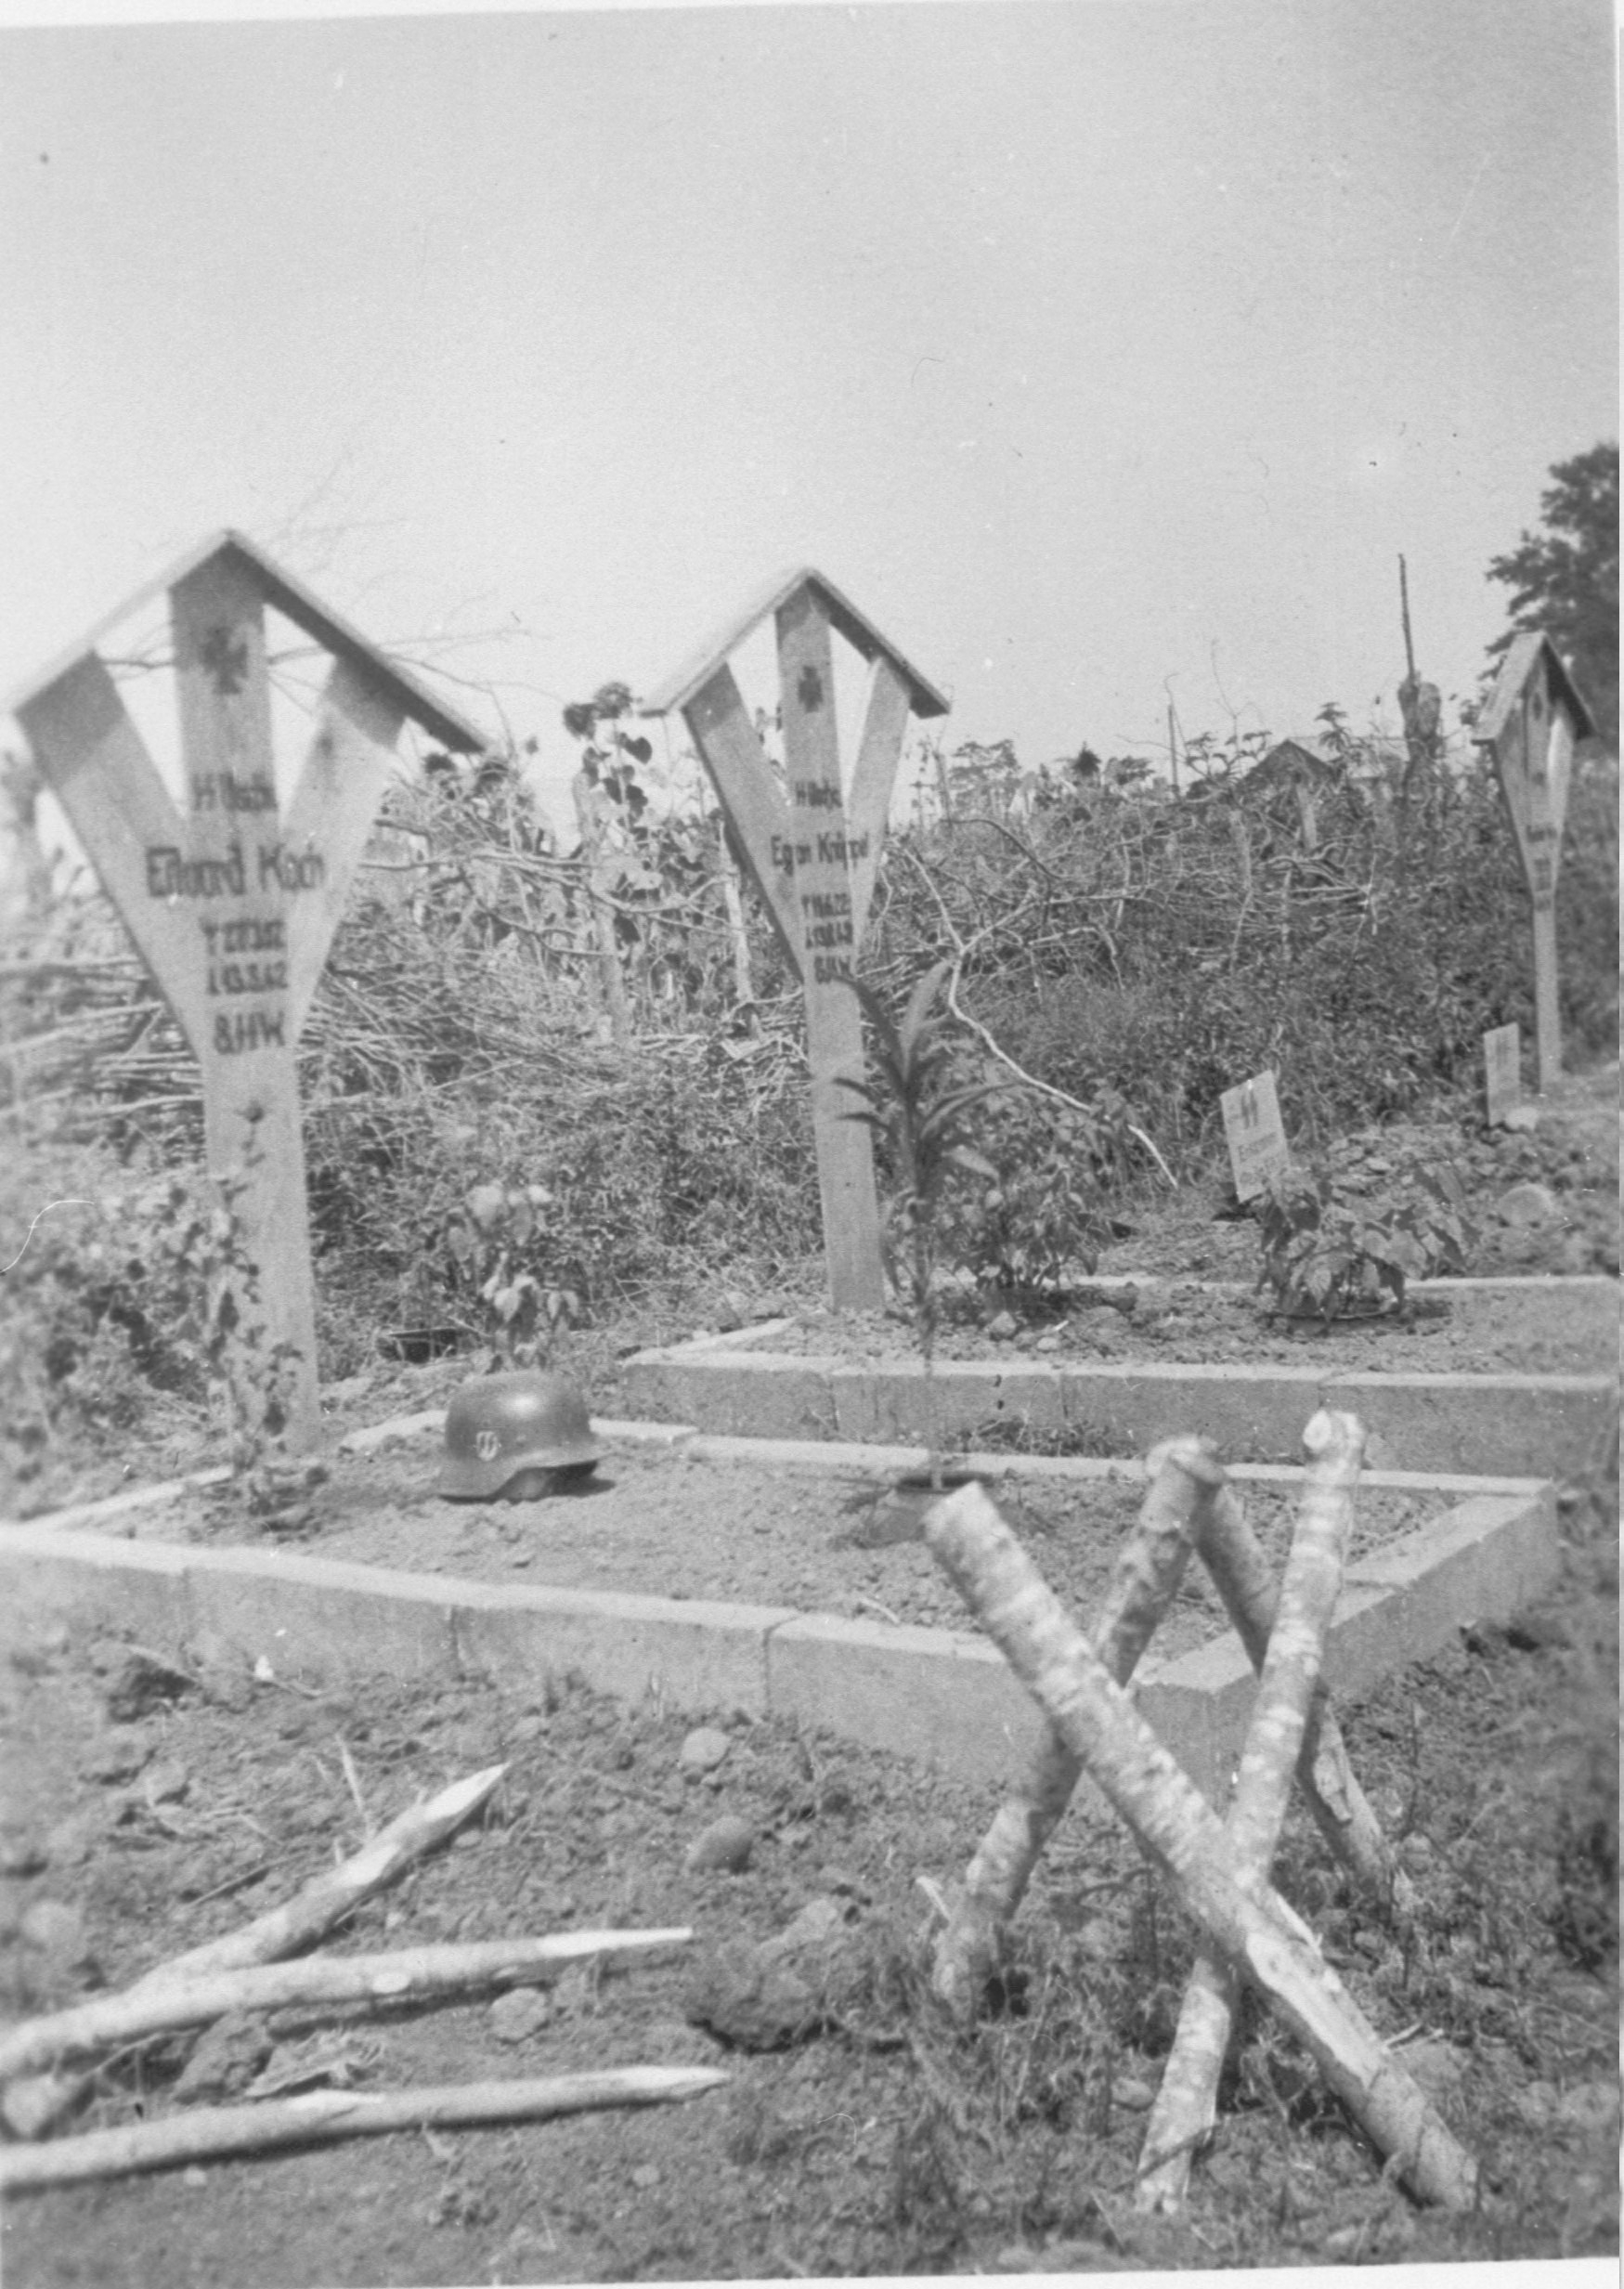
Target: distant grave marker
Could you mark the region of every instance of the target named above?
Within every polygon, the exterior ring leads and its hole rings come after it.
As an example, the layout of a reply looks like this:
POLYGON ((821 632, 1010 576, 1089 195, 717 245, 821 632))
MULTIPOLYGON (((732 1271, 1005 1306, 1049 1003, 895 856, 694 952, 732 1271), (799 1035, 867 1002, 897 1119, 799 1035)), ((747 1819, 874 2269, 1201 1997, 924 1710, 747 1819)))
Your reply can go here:
POLYGON ((1532 905, 1538 1086, 1542 1095, 1560 1078, 1561 1061, 1555 925, 1555 891, 1573 755, 1577 742, 1594 729, 1591 714, 1549 637, 1535 631, 1514 636, 1505 655, 1492 692, 1473 735, 1477 744, 1490 748, 1518 848, 1532 905))
POLYGON ((870 1132, 846 1116, 853 1102, 838 1079, 864 1077, 863 1038, 857 997, 838 981, 851 975, 865 928, 907 718, 945 714, 949 704, 822 575, 808 567, 779 582, 643 706, 642 713, 655 717, 679 709, 714 786, 746 864, 804 993, 822 1216, 832 1304, 840 1310, 877 1310, 885 1301, 870 1132), (770 613, 775 618, 787 800, 746 709, 728 659, 770 613), (838 631, 873 667, 867 711, 848 789, 842 787, 835 704, 832 634, 838 631))
POLYGON ((479 752, 485 739, 240 535, 216 533, 125 604, 10 701, 45 778, 198 1058, 201 1073, 207 1164, 216 1181, 233 1174, 237 1247, 255 1276, 244 1334, 286 1365, 285 1448, 301 1454, 320 1445, 315 1309, 294 1048, 384 785, 402 722, 409 718, 455 752, 479 752), (177 810, 95 645, 105 633, 165 591, 169 598, 186 795, 177 810), (266 608, 280 612, 333 657, 309 752, 285 815, 275 785, 265 630, 266 608))
POLYGON ((1291 1157, 1278 1103, 1276 1077, 1272 1070, 1268 1070, 1221 1094, 1220 1101, 1237 1198, 1243 1203, 1261 1195, 1274 1177, 1284 1172, 1291 1157))
POLYGON ((1514 1022, 1485 1032, 1482 1037, 1485 1066, 1486 1121, 1490 1129, 1501 1125, 1521 1100, 1520 1027, 1514 1022))

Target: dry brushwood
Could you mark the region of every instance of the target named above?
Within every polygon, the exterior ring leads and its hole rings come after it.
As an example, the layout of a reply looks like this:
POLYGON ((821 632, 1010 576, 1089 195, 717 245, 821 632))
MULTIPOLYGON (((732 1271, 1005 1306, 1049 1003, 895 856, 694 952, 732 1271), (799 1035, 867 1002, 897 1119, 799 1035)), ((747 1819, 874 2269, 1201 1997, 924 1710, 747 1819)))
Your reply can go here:
MULTIPOLYGON (((995 1968, 999 1933, 1014 1916, 1043 1850, 1068 1805, 1083 1768, 1051 1727, 1045 1730, 1025 1774, 1001 1803, 951 1899, 948 1921, 936 1941, 932 1972, 933 1990, 962 2019, 971 2017, 995 1968)), ((1146 1463, 1150 1480, 1135 1528, 1119 1553, 1092 1640, 1099 1658, 1119 1684, 1125 1684, 1175 1594, 1186 1566, 1200 1505, 1222 1476, 1208 1441, 1188 1437, 1166 1442, 1153 1450, 1146 1463)))
POLYGON ((555 1967, 584 1958, 682 1944, 692 1937, 691 1928, 642 1931, 602 1931, 461 1944, 445 1944, 357 1957, 312 1957, 294 1962, 218 1970, 195 1979, 162 1980, 23 2022, 0 2037, 0 2080, 52 2068, 58 2061, 173 2029, 201 2024, 233 2011, 262 2011, 296 2006, 372 2001, 390 2003, 473 1987, 544 1978, 555 1967))
MULTIPOLYGON (((1341 1586, 1364 1441, 1363 1428, 1352 1414, 1320 1411, 1303 1433, 1307 1463, 1298 1516, 1226 1828, 1232 1869, 1242 1883, 1254 1886, 1268 1880, 1323 1658, 1324 1638, 1341 1586)), ((1144 2145, 1136 2200, 1142 2210, 1173 2213, 1182 2206, 1195 2149, 1215 2124, 1219 2081, 1233 2029, 1239 1991, 1237 1979, 1221 1954, 1206 1944, 1198 1952, 1144 2145)))
POLYGON ((637 2066, 552 2077, 368 2093, 315 2090, 282 2100, 188 2110, 166 2118, 95 2131, 38 2146, 0 2151, 0 2191, 15 2191, 136 2173, 238 2154, 256 2153, 397 2130, 543 2119, 578 2111, 686 2100, 730 2080, 723 2071, 709 2067, 637 2066))
POLYGON ((1477 2166, 1348 1995, 1300 1917, 1267 1886, 1248 1890, 1236 1875, 1222 1824, 1060 1606, 981 1488, 972 1484, 935 1506, 927 1519, 926 1537, 933 1554, 1063 1740, 1169 1877, 1189 1913, 1234 1971, 1255 1988, 1313 2056, 1331 2088, 1420 2199, 1455 2209, 1473 2205, 1477 2166))

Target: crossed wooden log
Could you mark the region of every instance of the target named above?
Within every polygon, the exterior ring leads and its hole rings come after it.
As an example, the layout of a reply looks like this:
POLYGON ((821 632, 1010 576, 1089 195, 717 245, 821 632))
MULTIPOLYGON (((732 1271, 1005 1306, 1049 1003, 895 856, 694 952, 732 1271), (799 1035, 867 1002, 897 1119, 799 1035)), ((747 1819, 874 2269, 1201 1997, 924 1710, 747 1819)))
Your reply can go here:
POLYGON ((1305 1430, 1306 1476, 1292 1550, 1279 1587, 1209 1443, 1192 1437, 1170 1441, 1150 1455, 1150 1484, 1137 1528, 1120 1555, 1091 1644, 1073 1624, 980 1485, 968 1486, 934 1507, 925 1523, 929 1546, 1050 1722, 1028 1772, 999 1808, 954 1898, 933 1966, 935 1989, 962 2016, 974 2011, 1007 1923, 1085 1767, 1178 1892, 1203 1935, 1139 2165, 1137 2205, 1159 2211, 1181 2206, 1193 2152, 1211 2131, 1240 1983, 1251 1983, 1308 2049, 1332 2089, 1420 2199, 1461 2210, 1475 2202, 1477 2166, 1326 1964, 1314 1933, 1267 1882, 1293 1776, 1332 1849, 1366 1892, 1404 1914, 1410 1892, 1351 1767, 1319 1671, 1345 1554, 1365 1434, 1353 1415, 1320 1411, 1305 1430), (1192 1547, 1202 1554, 1261 1680, 1228 1821, 1221 1822, 1137 1709, 1124 1685, 1174 1594, 1192 1547))

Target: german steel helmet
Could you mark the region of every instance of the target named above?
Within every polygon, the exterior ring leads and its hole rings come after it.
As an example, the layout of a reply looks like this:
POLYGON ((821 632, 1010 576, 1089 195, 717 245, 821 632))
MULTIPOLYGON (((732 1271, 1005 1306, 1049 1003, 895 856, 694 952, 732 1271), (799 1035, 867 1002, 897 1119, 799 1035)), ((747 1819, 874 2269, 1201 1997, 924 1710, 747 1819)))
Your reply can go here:
POLYGON ((435 1489, 442 1496, 487 1500, 497 1495, 523 1472, 578 1469, 595 1463, 603 1450, 593 1438, 585 1403, 574 1386, 559 1374, 539 1371, 520 1371, 483 1376, 465 1384, 452 1397, 446 1418, 444 1455, 435 1489))

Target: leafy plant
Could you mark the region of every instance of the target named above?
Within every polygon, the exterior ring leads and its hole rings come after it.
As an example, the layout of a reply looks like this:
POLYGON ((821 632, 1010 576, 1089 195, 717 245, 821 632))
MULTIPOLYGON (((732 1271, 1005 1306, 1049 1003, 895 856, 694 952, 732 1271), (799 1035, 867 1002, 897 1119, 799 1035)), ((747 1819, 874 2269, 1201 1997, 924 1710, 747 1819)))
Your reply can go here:
POLYGON ((1463 1191, 1452 1169, 1416 1170, 1407 1184, 1370 1201, 1342 1194, 1328 1172, 1291 1168, 1270 1181, 1259 1212, 1263 1263, 1257 1285, 1272 1293, 1274 1310, 1291 1316, 1332 1320, 1404 1308, 1407 1281, 1443 1273, 1463 1273, 1473 1234, 1465 1215, 1463 1191))
POLYGON ((1060 1283, 1068 1267, 1080 1265, 1091 1272, 1111 1229, 1104 1175, 1120 1150, 1114 1091, 1100 1096, 1090 1112, 994 1083, 979 1141, 994 1170, 989 1181, 965 1186, 951 1206, 949 1244, 955 1263, 982 1284, 1011 1294, 1032 1294, 1060 1283))
POLYGON ((841 1075, 839 1085, 862 1099, 862 1107, 843 1116, 866 1125, 889 1150, 893 1185, 882 1235, 890 1277, 907 1303, 925 1371, 932 1488, 942 1484, 932 1364, 940 1311, 936 1280, 942 1218, 950 1181, 955 1172, 995 1182, 997 1172, 976 1144, 977 1127, 968 1118, 971 1110, 1000 1092, 993 1085, 960 1083, 944 1016, 930 1011, 950 966, 943 961, 918 979, 900 1021, 894 1023, 880 995, 864 981, 847 979, 873 1029, 873 1075, 863 1082, 841 1075))
POLYGON ((19 1483, 40 1476, 55 1440, 79 1433, 99 1440, 142 1425, 157 1392, 183 1402, 212 1404, 225 1425, 229 1461, 237 1473, 251 1473, 279 1454, 291 1413, 297 1348, 268 1340, 259 1311, 259 1270, 242 1245, 237 1208, 258 1149, 251 1140, 245 1158, 211 1186, 201 1170, 174 1168, 133 1185, 104 1171, 93 1190, 57 1204, 81 1213, 35 1221, 32 1238, 6 1271, 5 1333, 0 1338, 0 1393, 10 1473, 19 1483))
POLYGON ((541 1229, 540 1211, 552 1204, 552 1194, 538 1184, 509 1187, 487 1182, 471 1188, 464 1197, 464 1212, 446 1227, 445 1242, 461 1281, 486 1308, 485 1330, 494 1355, 507 1367, 529 1367, 548 1359, 558 1330, 582 1317, 583 1302, 577 1291, 544 1282, 522 1259, 541 1229))

